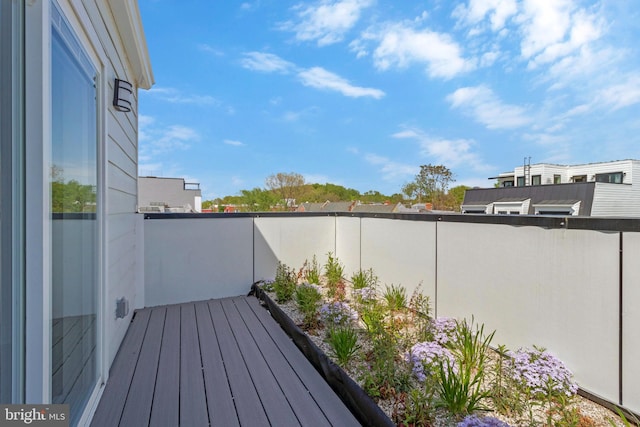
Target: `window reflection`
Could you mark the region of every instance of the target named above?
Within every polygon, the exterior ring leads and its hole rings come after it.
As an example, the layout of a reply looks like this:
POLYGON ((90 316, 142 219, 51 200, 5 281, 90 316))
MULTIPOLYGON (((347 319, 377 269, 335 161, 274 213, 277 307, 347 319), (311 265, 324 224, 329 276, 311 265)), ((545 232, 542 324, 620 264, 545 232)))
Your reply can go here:
POLYGON ((52 97, 52 131, 50 177, 52 232, 51 240, 52 266, 52 322, 51 326, 52 348, 52 402, 70 404, 72 425, 77 422, 97 381, 96 333, 97 295, 98 278, 97 273, 98 247, 96 211, 97 161, 96 152, 97 140, 95 71, 57 8, 52 7, 52 73, 51 77, 52 97))

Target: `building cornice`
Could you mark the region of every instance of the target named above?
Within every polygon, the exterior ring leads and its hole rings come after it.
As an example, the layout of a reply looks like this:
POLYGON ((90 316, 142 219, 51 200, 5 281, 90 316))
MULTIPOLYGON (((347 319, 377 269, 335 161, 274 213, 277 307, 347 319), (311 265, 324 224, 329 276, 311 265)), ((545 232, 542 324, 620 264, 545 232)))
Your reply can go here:
POLYGON ((127 56, 133 69, 136 86, 143 89, 148 89, 155 83, 148 50, 143 28, 137 0, 110 0, 108 3, 116 22, 117 27, 126 50, 127 56))

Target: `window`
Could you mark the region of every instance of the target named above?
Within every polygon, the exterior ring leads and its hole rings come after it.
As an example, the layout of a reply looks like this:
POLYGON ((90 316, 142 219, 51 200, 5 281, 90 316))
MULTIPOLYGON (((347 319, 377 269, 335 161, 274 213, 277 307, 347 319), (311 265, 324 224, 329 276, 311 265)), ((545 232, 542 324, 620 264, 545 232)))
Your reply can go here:
POLYGON ((508 180, 510 181, 503 181, 503 187, 513 187, 514 185, 514 181, 512 180, 508 180))
POLYGON ((517 186, 520 187, 525 186, 525 178, 524 176, 520 176, 518 177, 517 178, 517 186))
POLYGON ((606 173, 596 174, 595 177, 596 182, 621 184, 623 182, 623 178, 624 174, 621 172, 617 172, 613 173, 606 173))
POLYGON ((560 184, 561 182, 561 175, 556 174, 555 176, 554 174, 553 183, 556 184, 560 184))
POLYGON ((585 175, 577 175, 572 177, 572 181, 575 183, 582 182, 587 182, 587 176, 585 175))
POLYGON ((541 175, 534 175, 533 177, 532 175, 532 180, 531 185, 535 186, 537 185, 541 185, 541 175))
POLYGON ((99 210, 97 194, 97 93, 95 85, 97 74, 84 50, 60 10, 52 2, 51 15, 52 22, 51 35, 51 161, 50 165, 51 223, 51 308, 51 403, 70 405, 72 426, 77 422, 98 380, 97 358, 99 350, 97 346, 98 275, 99 245, 97 217, 99 210))

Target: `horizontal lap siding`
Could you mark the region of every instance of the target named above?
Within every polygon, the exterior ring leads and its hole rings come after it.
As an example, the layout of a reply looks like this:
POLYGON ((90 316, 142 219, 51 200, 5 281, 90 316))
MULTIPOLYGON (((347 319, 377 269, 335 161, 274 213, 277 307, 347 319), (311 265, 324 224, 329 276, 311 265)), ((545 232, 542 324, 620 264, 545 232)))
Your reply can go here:
POLYGON ((105 288, 104 319, 105 323, 106 363, 110 364, 126 331, 133 309, 125 319, 115 319, 114 312, 116 299, 125 297, 133 308, 136 295, 136 282, 143 279, 137 276, 140 270, 136 267, 137 241, 136 234, 140 232, 137 228, 135 217, 137 205, 137 158, 138 154, 137 141, 137 96, 134 92, 133 107, 131 113, 116 112, 111 105, 115 77, 132 82, 135 86, 132 68, 129 63, 108 2, 104 0, 70 0, 69 2, 86 30, 86 35, 102 63, 102 69, 99 70, 103 89, 101 102, 104 109, 104 127, 102 133, 101 143, 105 145, 103 162, 104 170, 104 184, 106 212, 105 288))

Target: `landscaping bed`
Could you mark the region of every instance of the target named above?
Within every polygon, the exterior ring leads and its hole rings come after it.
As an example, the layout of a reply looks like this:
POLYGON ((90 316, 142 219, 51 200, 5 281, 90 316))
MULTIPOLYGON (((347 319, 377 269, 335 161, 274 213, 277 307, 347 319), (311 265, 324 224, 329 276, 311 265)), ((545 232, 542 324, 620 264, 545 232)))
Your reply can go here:
POLYGON ((409 296, 402 286, 380 284, 373 271, 358 271, 346 281, 340 261, 330 253, 321 266, 315 256, 298 270, 279 263, 275 280, 255 283, 252 290, 336 392, 364 425, 387 426, 527 426, 538 425, 561 426, 624 426, 626 421, 607 409, 576 394, 578 388, 569 369, 549 352, 536 347, 511 351, 493 342, 494 331, 485 331, 484 326, 474 319, 431 318, 429 299, 418 290, 409 296))

